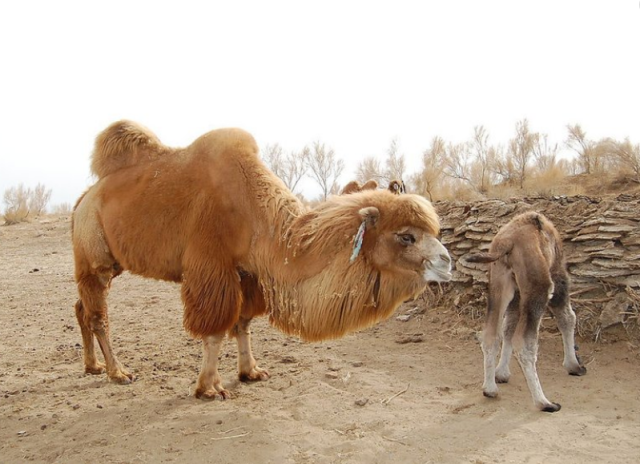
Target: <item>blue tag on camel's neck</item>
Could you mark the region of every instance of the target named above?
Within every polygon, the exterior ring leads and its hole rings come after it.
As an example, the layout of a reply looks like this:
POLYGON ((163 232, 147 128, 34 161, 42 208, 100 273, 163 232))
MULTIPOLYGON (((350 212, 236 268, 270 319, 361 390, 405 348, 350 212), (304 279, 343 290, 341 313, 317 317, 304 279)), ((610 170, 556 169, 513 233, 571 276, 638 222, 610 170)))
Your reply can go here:
POLYGON ((360 226, 356 235, 354 239, 354 246, 352 254, 350 258, 350 263, 353 263, 358 256, 360 252, 362 245, 365 229, 365 225, 366 221, 363 221, 360 226))

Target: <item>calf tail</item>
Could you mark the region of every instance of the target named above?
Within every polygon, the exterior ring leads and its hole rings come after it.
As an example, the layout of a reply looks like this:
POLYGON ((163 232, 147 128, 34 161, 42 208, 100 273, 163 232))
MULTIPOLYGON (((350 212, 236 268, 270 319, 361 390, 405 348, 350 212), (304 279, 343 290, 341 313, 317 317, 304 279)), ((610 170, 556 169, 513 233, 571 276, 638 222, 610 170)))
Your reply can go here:
POLYGON ((471 253, 464 256, 464 260, 471 263, 491 263, 496 261, 509 254, 513 247, 513 243, 507 243, 501 242, 495 250, 489 252, 485 252, 471 253))

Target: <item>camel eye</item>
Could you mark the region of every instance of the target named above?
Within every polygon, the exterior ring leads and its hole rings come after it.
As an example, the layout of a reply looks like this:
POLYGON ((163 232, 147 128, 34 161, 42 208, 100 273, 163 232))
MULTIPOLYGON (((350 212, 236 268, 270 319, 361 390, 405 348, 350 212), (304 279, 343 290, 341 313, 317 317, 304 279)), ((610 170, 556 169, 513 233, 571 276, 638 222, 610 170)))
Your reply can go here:
POLYGON ((400 244, 404 246, 408 246, 413 245, 416 241, 414 235, 410 234, 397 234, 397 239, 400 244))

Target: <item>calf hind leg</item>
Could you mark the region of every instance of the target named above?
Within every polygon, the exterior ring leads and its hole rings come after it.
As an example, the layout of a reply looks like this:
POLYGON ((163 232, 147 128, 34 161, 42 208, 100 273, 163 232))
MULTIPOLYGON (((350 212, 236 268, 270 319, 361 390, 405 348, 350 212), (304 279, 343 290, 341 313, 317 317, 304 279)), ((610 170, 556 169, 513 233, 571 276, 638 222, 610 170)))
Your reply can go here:
POLYGON ((562 334, 564 357, 563 366, 570 375, 579 376, 586 375, 587 369, 580 362, 576 354, 575 341, 575 334, 576 316, 569 302, 559 307, 549 306, 556 319, 558 327, 562 334))
MULTIPOLYGON (((514 297, 515 291, 515 287, 514 283, 506 272, 501 268, 496 268, 492 274, 489 287, 488 305, 486 319, 483 332, 482 345, 482 349, 484 357, 484 380, 482 388, 484 396, 492 398, 497 396, 498 392, 498 387, 496 383, 496 359, 499 347, 499 339, 498 334, 500 333, 506 308, 514 297)), ((504 355, 502 359, 506 359, 504 355)))
POLYGON ((516 350, 516 356, 523 372, 532 397, 533 401, 537 408, 545 412, 555 412, 560 410, 561 406, 560 404, 549 401, 544 394, 537 372, 538 332, 542 316, 546 308, 547 298, 547 294, 541 294, 530 298, 524 302, 523 325, 523 339, 516 350))
POLYGON ((516 292, 513 298, 509 304, 506 311, 503 322, 502 347, 499 361, 495 376, 497 383, 508 383, 511 374, 509 365, 513 349, 513 338, 520 316, 520 301, 519 292, 516 292))

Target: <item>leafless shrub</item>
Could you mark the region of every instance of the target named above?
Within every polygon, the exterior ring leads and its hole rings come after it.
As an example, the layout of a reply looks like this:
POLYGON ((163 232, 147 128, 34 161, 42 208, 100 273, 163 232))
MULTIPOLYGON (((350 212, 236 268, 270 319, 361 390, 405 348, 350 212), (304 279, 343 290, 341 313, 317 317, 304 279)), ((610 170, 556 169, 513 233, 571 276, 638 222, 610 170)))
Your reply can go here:
POLYGON ((4 218, 6 226, 26 221, 30 213, 29 206, 29 198, 31 194, 31 190, 27 188, 26 189, 22 183, 17 186, 7 189, 4 193, 4 201, 5 207, 4 218))
POLYGON ((61 215, 70 215, 72 211, 72 207, 70 203, 62 203, 54 205, 53 205, 52 209, 52 213, 54 214, 61 215))
POLYGON ((44 185, 39 183, 34 189, 26 188, 22 183, 17 186, 5 190, 3 199, 5 206, 5 211, 3 216, 6 225, 18 224, 16 223, 27 221, 30 216, 37 216, 45 212, 46 208, 51 196, 51 189, 46 189, 44 185))
POLYGON ((46 189, 43 184, 38 183, 35 188, 31 193, 29 197, 29 208, 31 213, 36 217, 44 213, 47 205, 50 200, 52 192, 51 189, 46 189))

